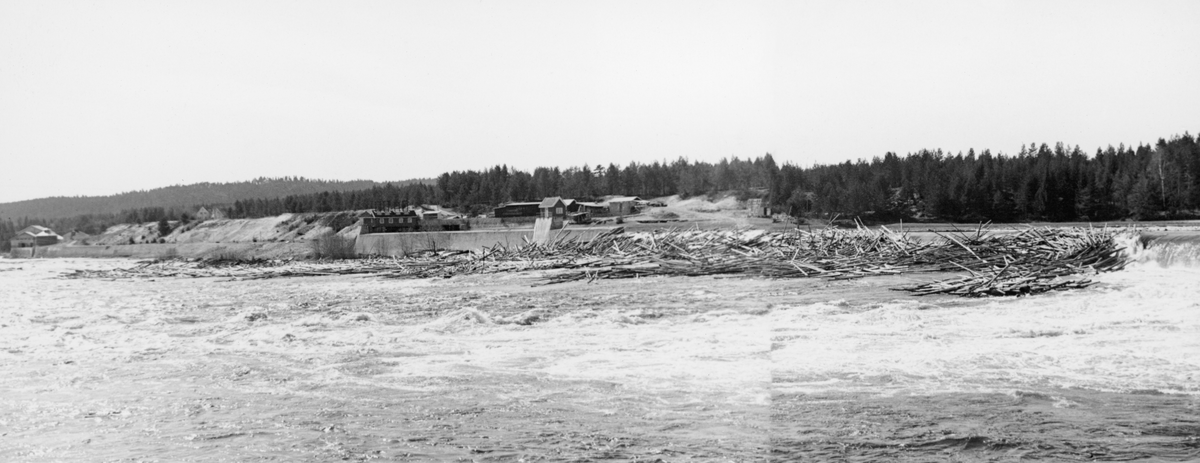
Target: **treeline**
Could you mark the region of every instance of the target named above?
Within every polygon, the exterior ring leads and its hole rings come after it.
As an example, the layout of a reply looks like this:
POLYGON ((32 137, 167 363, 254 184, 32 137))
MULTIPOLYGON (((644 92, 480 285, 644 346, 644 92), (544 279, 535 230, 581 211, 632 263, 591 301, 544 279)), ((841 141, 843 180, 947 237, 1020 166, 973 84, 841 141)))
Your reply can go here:
POLYGON ((441 197, 435 187, 425 183, 411 182, 403 184, 387 184, 362 190, 345 192, 331 191, 305 195, 290 195, 279 198, 243 200, 237 201, 224 210, 229 218, 255 218, 290 213, 325 212, 368 209, 379 209, 409 205, 430 204, 438 204, 441 197))
POLYGON ((499 166, 483 171, 450 172, 438 177, 436 186, 444 204, 460 207, 475 205, 494 205, 509 201, 538 200, 548 196, 559 196, 586 200, 608 195, 625 195, 654 197, 678 194, 685 197, 736 189, 753 188, 768 188, 777 180, 780 170, 770 155, 754 159, 724 159, 716 164, 693 162, 680 158, 673 162, 631 163, 624 167, 614 165, 590 167, 586 165, 562 170, 558 168, 537 168, 531 173, 499 166))
POLYGON ((988 151, 951 154, 927 150, 901 157, 890 153, 881 158, 804 169, 788 165, 781 168, 778 194, 771 202, 802 214, 875 216, 881 219, 931 219, 961 221, 1094 221, 1127 219, 1142 220, 1196 217, 1200 211, 1200 149, 1195 138, 1186 133, 1152 145, 1107 147, 1089 156, 1078 147, 1025 144, 1016 156, 994 155, 988 151))

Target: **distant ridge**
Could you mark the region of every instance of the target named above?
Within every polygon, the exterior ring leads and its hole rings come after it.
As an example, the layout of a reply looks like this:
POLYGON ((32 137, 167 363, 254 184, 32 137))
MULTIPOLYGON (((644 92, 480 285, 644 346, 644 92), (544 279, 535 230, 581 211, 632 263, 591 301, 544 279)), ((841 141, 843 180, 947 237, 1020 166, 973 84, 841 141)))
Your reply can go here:
POLYGON ((200 205, 227 205, 239 200, 276 198, 291 195, 311 194, 332 191, 362 190, 390 183, 399 186, 416 183, 434 184, 434 179, 415 179, 392 182, 378 182, 370 180, 356 180, 344 181, 309 179, 301 177, 284 177, 280 178, 259 178, 245 182, 214 183, 206 182, 187 185, 177 185, 142 191, 134 191, 105 196, 51 197, 5 203, 0 203, 0 216, 5 218, 36 217, 42 219, 64 218, 87 214, 111 214, 131 209, 156 207, 185 209, 200 205))

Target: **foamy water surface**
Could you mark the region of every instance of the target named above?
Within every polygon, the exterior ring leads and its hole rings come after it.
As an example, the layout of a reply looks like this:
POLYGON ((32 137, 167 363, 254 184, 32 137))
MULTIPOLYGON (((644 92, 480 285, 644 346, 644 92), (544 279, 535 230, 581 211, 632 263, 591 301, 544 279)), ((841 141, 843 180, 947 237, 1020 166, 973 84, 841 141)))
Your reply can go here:
POLYGON ((0 261, 0 432, 0 459, 8 461, 353 460, 476 461, 750 461, 816 458, 920 460, 947 454, 961 460, 1008 458, 1142 457, 1172 460, 1200 456, 1200 421, 1196 421, 1200 388, 1200 272, 1193 268, 1162 267, 1150 259, 1125 271, 1098 276, 1095 288, 1022 298, 918 298, 887 289, 925 276, 891 277, 856 281, 656 278, 532 287, 540 273, 466 277, 443 280, 389 280, 356 276, 237 281, 211 279, 67 280, 56 277, 65 270, 130 265, 130 261, 68 260, 0 261))

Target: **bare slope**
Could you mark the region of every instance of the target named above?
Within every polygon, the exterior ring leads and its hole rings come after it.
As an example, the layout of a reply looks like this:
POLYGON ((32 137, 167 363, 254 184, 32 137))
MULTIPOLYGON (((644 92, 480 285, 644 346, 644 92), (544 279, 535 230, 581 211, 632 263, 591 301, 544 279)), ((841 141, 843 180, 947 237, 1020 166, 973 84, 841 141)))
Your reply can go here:
POLYGON ((162 242, 167 243, 243 243, 290 242, 307 241, 333 233, 352 238, 358 235, 357 221, 350 212, 313 214, 284 214, 279 216, 253 219, 233 219, 213 220, 183 224, 172 222, 173 230, 167 235, 159 234, 157 223, 122 224, 111 227, 102 234, 67 244, 80 245, 119 245, 162 242))

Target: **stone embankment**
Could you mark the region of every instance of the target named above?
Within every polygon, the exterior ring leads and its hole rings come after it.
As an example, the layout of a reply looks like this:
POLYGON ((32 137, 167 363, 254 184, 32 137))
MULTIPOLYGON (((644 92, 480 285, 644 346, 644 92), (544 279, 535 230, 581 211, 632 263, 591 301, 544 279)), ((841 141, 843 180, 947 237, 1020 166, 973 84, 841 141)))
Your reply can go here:
MULTIPOLYGON (((111 227, 103 233, 86 238, 34 249, 15 249, 11 256, 19 258, 42 257, 201 258, 264 258, 281 259, 310 257, 314 252, 315 242, 320 239, 353 240, 355 251, 361 255, 399 256, 432 249, 475 250, 496 245, 515 246, 534 238, 531 220, 521 228, 519 221, 488 223, 483 227, 466 231, 450 231, 374 234, 359 236, 359 223, 350 212, 317 214, 284 214, 279 216, 253 219, 225 219, 186 223, 172 223, 173 230, 165 235, 160 234, 156 223, 122 224, 111 227)), ((587 240, 609 227, 582 227, 550 231, 553 237, 577 237, 587 240)))

